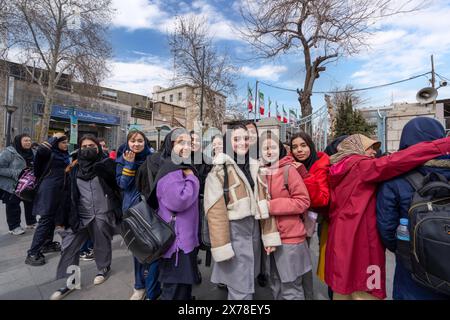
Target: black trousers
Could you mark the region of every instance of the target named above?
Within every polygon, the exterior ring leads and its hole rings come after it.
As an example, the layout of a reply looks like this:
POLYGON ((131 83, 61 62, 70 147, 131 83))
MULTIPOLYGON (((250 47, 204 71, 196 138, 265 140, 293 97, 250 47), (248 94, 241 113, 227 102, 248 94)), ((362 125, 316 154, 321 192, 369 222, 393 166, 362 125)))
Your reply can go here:
POLYGON ((167 283, 163 283, 161 297, 160 295, 160 300, 192 300, 192 285, 190 284, 182 284, 174 283, 176 284, 167 283))
POLYGON ((49 214, 43 215, 40 219, 34 235, 30 250, 28 251, 28 255, 37 255, 41 251, 43 247, 51 243, 53 240, 55 228, 55 215, 49 214))
MULTIPOLYGON (((22 200, 13 194, 6 194, 6 199, 4 200, 6 209, 7 222, 10 232, 21 225, 21 210, 20 203, 22 200)), ((36 223, 36 217, 32 214, 33 204, 32 202, 24 201, 25 220, 27 225, 32 225, 36 223)))

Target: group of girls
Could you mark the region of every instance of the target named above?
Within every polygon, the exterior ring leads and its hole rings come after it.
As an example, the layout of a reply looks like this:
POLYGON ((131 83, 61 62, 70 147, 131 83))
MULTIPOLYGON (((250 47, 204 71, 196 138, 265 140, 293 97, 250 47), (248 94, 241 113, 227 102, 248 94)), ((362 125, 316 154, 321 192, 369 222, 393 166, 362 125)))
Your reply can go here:
MULTIPOLYGON (((312 284, 312 265, 306 221, 318 213, 320 248, 318 275, 329 287, 334 299, 385 299, 385 267, 384 252, 377 230, 375 209, 377 184, 406 172, 434 158, 450 152, 449 138, 422 143, 388 156, 375 158, 381 144, 362 135, 343 137, 330 146, 331 152, 317 152, 311 137, 304 133, 298 133, 289 140, 289 153, 276 134, 269 130, 259 134, 253 122, 229 125, 224 136, 218 133, 209 138, 207 156, 201 154, 202 141, 198 135, 180 128, 175 129, 167 135, 159 151, 152 155, 145 134, 139 131, 130 131, 125 144, 119 149, 116 162, 103 158, 98 140, 93 136, 85 136, 81 139, 77 159, 63 170, 63 182, 59 190, 65 190, 66 198, 58 203, 65 213, 57 227, 62 237, 62 254, 58 269, 58 278, 64 278, 67 267, 78 263, 80 247, 89 236, 94 242, 95 260, 98 272, 94 280, 95 286, 103 283, 111 273, 111 240, 120 222, 121 214, 141 201, 148 201, 165 221, 174 223, 176 236, 174 242, 158 261, 145 265, 134 259, 135 284, 131 299, 188 300, 192 298, 192 286, 201 282, 198 266, 198 252, 200 245, 200 222, 204 215, 208 223, 211 255, 213 260, 211 283, 227 286, 229 300, 249 300, 254 298, 256 278, 260 275, 267 276, 274 299, 314 299, 312 284), (381 271, 381 284, 379 288, 367 288, 367 266, 378 265, 381 271)), ((54 147, 65 138, 59 137, 54 144, 43 144, 37 153, 58 153, 59 159, 64 152, 54 147)), ((66 286, 54 293, 52 299, 59 299, 74 290, 66 286)))

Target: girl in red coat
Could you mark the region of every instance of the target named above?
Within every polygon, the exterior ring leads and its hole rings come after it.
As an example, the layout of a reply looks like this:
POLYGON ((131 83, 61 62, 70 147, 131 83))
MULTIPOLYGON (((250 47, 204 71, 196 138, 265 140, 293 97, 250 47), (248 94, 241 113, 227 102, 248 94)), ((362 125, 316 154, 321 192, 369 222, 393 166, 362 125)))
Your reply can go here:
POLYGON ((261 168, 269 196, 269 214, 275 217, 277 228, 280 234, 282 245, 277 247, 267 247, 266 251, 269 256, 268 262, 270 278, 270 286, 275 300, 305 300, 302 284, 304 274, 308 273, 312 268, 309 250, 306 244, 306 231, 300 216, 306 212, 310 205, 309 195, 301 177, 293 165, 294 159, 290 156, 286 156, 286 150, 277 137, 266 132, 261 137, 262 160, 264 167, 261 168))
MULTIPOLYGON (((325 248, 328 231, 328 223, 326 219, 326 215, 330 198, 330 194, 328 176, 330 162, 327 154, 322 152, 316 152, 315 145, 309 135, 303 132, 294 135, 291 139, 290 148, 295 161, 294 165, 302 175, 311 200, 311 211, 318 212, 321 214, 319 223, 321 224, 319 264, 317 270, 318 277, 324 282, 324 268, 325 248)), ((313 279, 312 272, 305 276, 304 287, 307 300, 313 300, 313 279)))
POLYGON ((376 219, 376 194, 378 183, 388 180, 405 173, 432 159, 450 153, 450 138, 445 138, 429 142, 423 142, 387 156, 375 159, 376 152, 381 144, 362 135, 358 134, 346 138, 338 147, 338 152, 330 158, 331 165, 330 172, 331 204, 329 213, 330 221, 329 236, 326 250, 325 271, 326 282, 332 288, 335 300, 386 299, 385 280, 385 250, 382 244, 377 230, 376 219))

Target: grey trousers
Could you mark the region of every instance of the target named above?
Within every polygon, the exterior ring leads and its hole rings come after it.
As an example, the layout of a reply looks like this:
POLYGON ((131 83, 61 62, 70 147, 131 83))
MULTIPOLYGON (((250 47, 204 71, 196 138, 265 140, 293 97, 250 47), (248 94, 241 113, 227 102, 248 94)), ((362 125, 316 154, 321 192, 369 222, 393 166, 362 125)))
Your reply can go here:
POLYGON ((57 279, 67 278, 67 268, 72 265, 79 265, 79 252, 82 245, 83 245, 90 237, 94 244, 94 251, 95 261, 98 271, 110 266, 112 258, 112 249, 111 242, 113 237, 114 231, 112 227, 109 224, 102 220, 94 218, 87 226, 76 233, 73 233, 70 229, 61 231, 60 233, 62 240, 62 248, 61 257, 57 269, 57 279))
POLYGON ((251 292, 250 294, 246 293, 242 293, 233 289, 234 288, 228 287, 228 295, 227 300, 253 300, 253 295, 251 292))
MULTIPOLYGON (((305 298, 305 300, 314 300, 313 280, 313 271, 311 270, 301 277, 303 277, 303 287, 305 298)), ((311 238, 308 237, 307 240, 308 247, 309 249, 310 245, 311 238)))
POLYGON ((303 276, 298 277, 297 279, 292 282, 283 283, 280 278, 276 264, 274 260, 273 255, 270 256, 271 261, 270 270, 270 286, 273 296, 274 300, 305 300, 302 283, 303 276))

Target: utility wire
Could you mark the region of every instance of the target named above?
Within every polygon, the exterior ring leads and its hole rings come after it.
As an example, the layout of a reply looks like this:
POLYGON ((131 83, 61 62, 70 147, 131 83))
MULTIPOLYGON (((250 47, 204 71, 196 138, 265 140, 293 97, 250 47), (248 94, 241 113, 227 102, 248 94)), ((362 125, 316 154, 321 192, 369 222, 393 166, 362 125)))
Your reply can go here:
MULTIPOLYGON (((401 83, 413 80, 426 75, 430 74, 432 72, 427 72, 422 74, 405 79, 389 83, 364 88, 352 89, 348 90, 330 91, 315 91, 311 93, 316 94, 331 94, 340 93, 355 92, 364 91, 385 87, 390 86, 401 83)), ((267 83, 262 81, 259 81, 259 83, 276 89, 298 93, 297 89, 293 89, 285 88, 267 83)))

